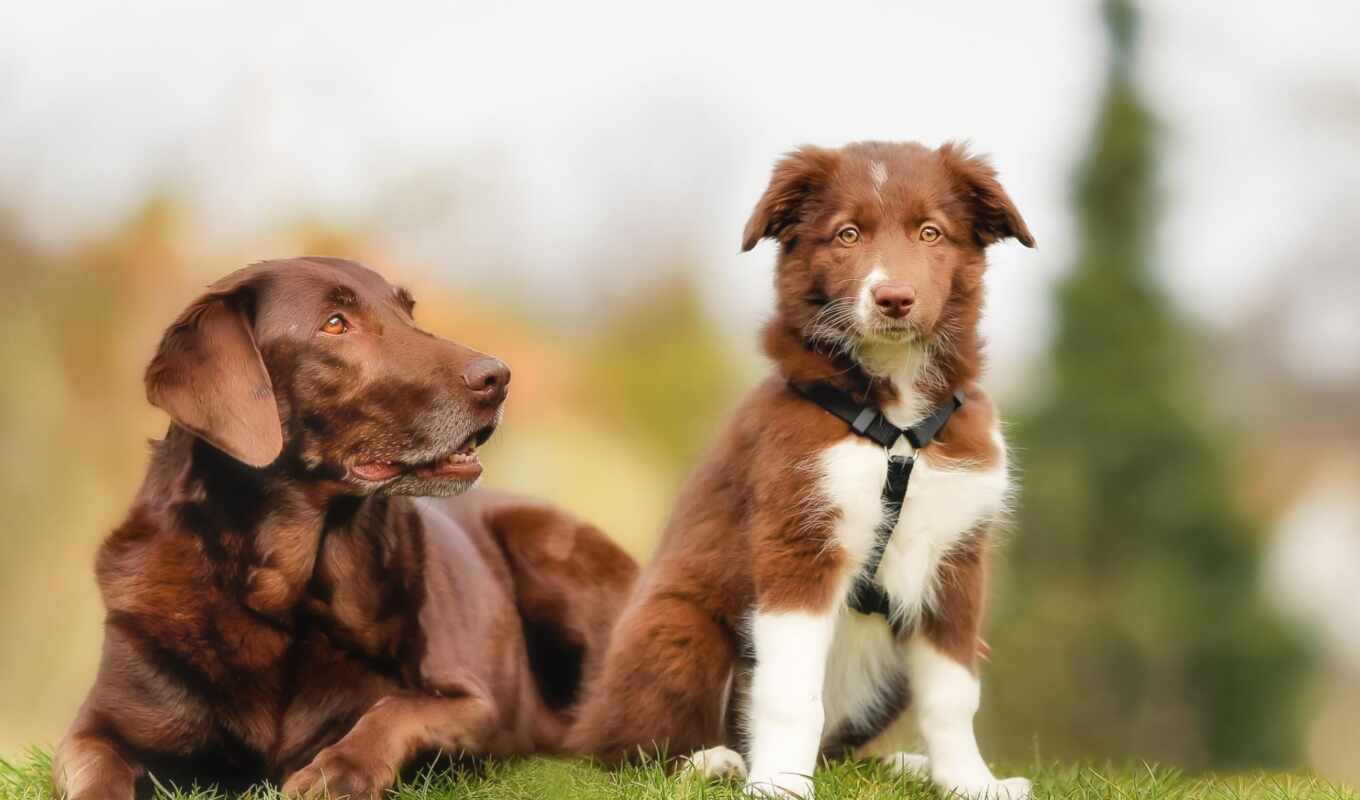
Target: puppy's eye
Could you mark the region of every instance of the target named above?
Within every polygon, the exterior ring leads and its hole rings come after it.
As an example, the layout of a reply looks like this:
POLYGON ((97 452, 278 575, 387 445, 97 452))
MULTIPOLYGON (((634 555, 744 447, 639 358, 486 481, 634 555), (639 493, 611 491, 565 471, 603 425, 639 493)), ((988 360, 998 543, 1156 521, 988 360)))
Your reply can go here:
POLYGON ((847 226, 839 231, 836 235, 838 240, 842 243, 848 245, 854 245, 860 240, 861 236, 860 231, 853 226, 847 226))
POLYGON ((321 332, 331 335, 341 335, 348 332, 349 325, 346 319, 340 314, 335 314, 328 318, 321 328, 321 332))
POLYGON ((942 235, 941 229, 933 225, 924 225, 919 232, 919 238, 926 243, 932 243, 940 239, 942 235))

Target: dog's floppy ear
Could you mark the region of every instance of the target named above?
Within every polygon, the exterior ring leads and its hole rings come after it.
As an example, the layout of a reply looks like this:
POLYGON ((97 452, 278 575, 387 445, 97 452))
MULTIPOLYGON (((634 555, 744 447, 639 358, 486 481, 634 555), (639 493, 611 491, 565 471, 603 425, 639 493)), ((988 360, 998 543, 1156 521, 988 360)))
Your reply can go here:
POLYGON ((798 220, 801 206, 808 197, 823 188, 834 170, 837 154, 833 151, 818 147, 806 145, 786 155, 776 163, 769 185, 750 216, 743 233, 742 252, 750 251, 763 237, 778 238, 783 230, 798 220))
POLYGON ((144 374, 148 401, 168 413, 173 421, 234 458, 253 467, 265 467, 276 459, 282 448, 282 430, 271 381, 255 342, 251 321, 257 287, 247 279, 229 276, 190 305, 165 332, 157 352, 144 374))
POLYGON ((981 245, 986 246, 1006 238, 1014 238, 1027 247, 1034 248, 1035 241, 1025 222, 998 180, 996 170, 985 157, 971 155, 963 143, 949 142, 940 147, 939 152, 946 166, 959 182, 973 207, 975 236, 981 245))

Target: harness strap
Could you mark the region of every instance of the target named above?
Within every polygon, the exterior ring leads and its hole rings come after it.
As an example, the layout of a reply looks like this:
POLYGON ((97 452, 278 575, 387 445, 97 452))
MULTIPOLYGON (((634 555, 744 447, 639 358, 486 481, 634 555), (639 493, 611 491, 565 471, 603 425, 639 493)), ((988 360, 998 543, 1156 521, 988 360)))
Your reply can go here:
MULTIPOLYGON (((963 391, 956 391, 949 400, 915 425, 908 428, 894 426, 876 407, 858 405, 850 396, 826 384, 791 384, 796 391, 825 410, 846 422, 854 433, 874 441, 888 451, 904 436, 917 452, 931 443, 953 414, 964 402, 963 391)), ((875 530, 874 544, 850 592, 847 602, 853 610, 868 615, 879 614, 890 620, 890 597, 875 576, 898 520, 916 458, 915 452, 909 456, 888 454, 888 471, 880 494, 885 512, 875 530)))
POLYGON ((848 424, 855 433, 870 439, 886 449, 892 447, 903 431, 891 423, 875 408, 858 404, 850 396, 827 384, 816 383, 812 384, 792 384, 793 388, 805 397, 848 424))

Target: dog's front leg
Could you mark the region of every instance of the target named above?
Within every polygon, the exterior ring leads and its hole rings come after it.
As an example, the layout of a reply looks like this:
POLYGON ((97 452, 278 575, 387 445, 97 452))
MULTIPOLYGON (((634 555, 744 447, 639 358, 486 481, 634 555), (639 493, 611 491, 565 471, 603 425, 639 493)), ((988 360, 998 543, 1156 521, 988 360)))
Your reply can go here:
POLYGON ((1030 795, 1030 781, 1019 777, 1000 780, 994 777, 980 754, 972 722, 980 703, 980 683, 977 672, 983 589, 982 538, 976 538, 972 546, 954 554, 947 566, 949 574, 941 577, 939 600, 933 609, 928 610, 906 644, 906 668, 917 719, 929 761, 905 753, 888 763, 908 771, 928 771, 933 782, 947 795, 990 800, 1026 800, 1030 795))
POLYGON ((142 771, 140 767, 129 762, 112 742, 98 734, 77 728, 65 737, 54 755, 53 796, 67 800, 133 800, 136 782, 142 771))
POLYGON ((756 604, 749 631, 754 660, 746 712, 749 766, 746 787, 752 794, 812 796, 812 777, 818 757, 825 721, 823 698, 826 668, 842 603, 847 564, 839 548, 827 548, 824 533, 802 521, 767 521, 753 538, 760 556, 754 562, 756 604))
POLYGON ((469 692, 461 696, 449 697, 414 694, 391 695, 377 702, 340 741, 318 753, 309 765, 290 777, 283 786, 284 794, 308 797, 326 797, 378 798, 394 783, 403 766, 420 753, 437 751, 452 755, 483 753, 497 727, 498 720, 494 704, 480 692, 469 692))
POLYGON ((816 765, 825 719, 822 694, 827 660, 835 628, 835 607, 824 610, 757 610, 752 621, 751 631, 755 657, 749 704, 750 766, 747 787, 752 793, 812 797, 812 775, 816 765))

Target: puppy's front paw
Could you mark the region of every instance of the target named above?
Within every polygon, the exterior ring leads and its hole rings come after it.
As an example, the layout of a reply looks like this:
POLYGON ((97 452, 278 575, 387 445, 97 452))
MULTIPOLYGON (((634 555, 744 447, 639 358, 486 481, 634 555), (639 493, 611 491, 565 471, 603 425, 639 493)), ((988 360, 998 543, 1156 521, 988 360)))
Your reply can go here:
POLYGON ((333 746, 320 752, 308 766, 293 774, 284 784, 282 792, 290 797, 317 798, 364 800, 377 800, 394 781, 393 772, 386 765, 333 746))
POLYGON ((772 798, 776 800, 788 800, 788 798, 800 798, 804 800, 813 800, 813 782, 811 776, 794 773, 784 772, 764 776, 756 774, 749 777, 745 785, 745 790, 748 794, 762 798, 772 798))
POLYGON ((902 752, 898 752, 883 756, 879 760, 893 773, 918 778, 927 779, 931 776, 930 767, 930 761, 927 755, 902 752))
POLYGON ((1031 796, 1031 782, 1027 779, 1019 777, 1004 779, 996 779, 971 783, 955 784, 937 778, 936 782, 944 796, 963 798, 963 800, 1028 800, 1031 796))
POLYGON ((712 780, 737 780, 745 778, 747 773, 745 762, 740 754, 724 746, 719 746, 693 753, 685 758, 676 776, 682 779, 691 777, 712 780))

